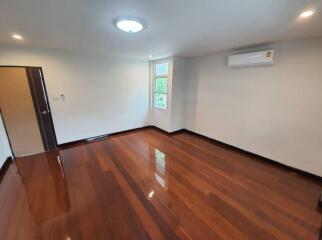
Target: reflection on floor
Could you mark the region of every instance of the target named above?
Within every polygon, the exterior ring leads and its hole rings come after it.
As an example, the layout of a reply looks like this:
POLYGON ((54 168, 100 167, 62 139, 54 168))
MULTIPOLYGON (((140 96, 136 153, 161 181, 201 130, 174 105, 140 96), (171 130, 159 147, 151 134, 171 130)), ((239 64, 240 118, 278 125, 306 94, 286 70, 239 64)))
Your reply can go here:
POLYGON ((321 222, 321 214, 316 211, 317 200, 322 189, 322 184, 302 177, 292 175, 285 170, 257 160, 240 153, 211 143, 187 133, 169 136, 153 129, 146 129, 124 134, 116 135, 106 140, 73 147, 55 152, 26 157, 18 159, 10 166, 0 185, 0 239, 61 239, 65 240, 84 239, 238 239, 317 239, 321 222))

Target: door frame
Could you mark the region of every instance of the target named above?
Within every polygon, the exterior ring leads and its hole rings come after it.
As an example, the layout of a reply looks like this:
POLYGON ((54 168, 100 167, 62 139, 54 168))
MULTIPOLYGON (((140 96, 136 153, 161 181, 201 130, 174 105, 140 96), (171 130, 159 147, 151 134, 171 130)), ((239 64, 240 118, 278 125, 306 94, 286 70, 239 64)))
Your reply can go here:
MULTIPOLYGON (((11 65, 0 65, 0 68, 5 67, 19 68, 23 68, 25 69, 29 87, 33 102, 34 109, 36 113, 37 122, 39 130, 41 134, 42 142, 43 143, 45 152, 46 152, 45 146, 43 138, 43 131, 40 125, 39 119, 38 112, 35 106, 34 100, 36 97, 34 93, 31 89, 30 83, 31 81, 30 77, 27 71, 27 68, 37 68, 39 69, 42 76, 43 92, 47 100, 47 103, 49 112, 48 114, 52 125, 51 130, 53 134, 55 146, 56 149, 58 146, 57 138, 53 120, 51 112, 51 109, 46 87, 45 78, 43 72, 42 67, 36 66, 31 66, 11 65)), ((3 123, 6 132, 9 144, 11 149, 12 155, 14 158, 16 157, 13 150, 6 126, 5 121, 2 115, 3 123)))
POLYGON ((10 140, 9 137, 5 121, 4 122, 3 115, 1 110, 1 106, 0 108, 0 115, 3 125, 5 132, 9 145, 11 152, 12 157, 15 157, 15 154, 14 156, 12 145, 10 140))

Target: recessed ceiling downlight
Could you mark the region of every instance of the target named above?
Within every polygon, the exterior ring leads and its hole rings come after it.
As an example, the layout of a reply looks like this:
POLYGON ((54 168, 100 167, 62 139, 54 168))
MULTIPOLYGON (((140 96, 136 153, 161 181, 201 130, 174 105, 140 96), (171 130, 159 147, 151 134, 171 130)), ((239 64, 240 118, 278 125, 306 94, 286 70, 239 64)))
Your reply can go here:
POLYGON ((115 23, 116 27, 125 32, 130 33, 136 33, 141 31, 145 29, 146 28, 146 24, 142 19, 135 17, 131 17, 127 16, 125 17, 120 17, 115 20, 115 23))

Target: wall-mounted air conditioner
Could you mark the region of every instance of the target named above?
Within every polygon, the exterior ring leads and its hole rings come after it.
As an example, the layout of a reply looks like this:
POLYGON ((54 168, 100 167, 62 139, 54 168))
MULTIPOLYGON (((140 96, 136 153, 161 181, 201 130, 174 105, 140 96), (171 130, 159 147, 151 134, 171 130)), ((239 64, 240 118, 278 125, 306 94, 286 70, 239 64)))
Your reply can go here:
POLYGON ((229 56, 228 62, 228 66, 237 68, 240 67, 262 66, 272 66, 274 63, 274 50, 266 50, 264 51, 253 52, 249 53, 239 54, 229 56))

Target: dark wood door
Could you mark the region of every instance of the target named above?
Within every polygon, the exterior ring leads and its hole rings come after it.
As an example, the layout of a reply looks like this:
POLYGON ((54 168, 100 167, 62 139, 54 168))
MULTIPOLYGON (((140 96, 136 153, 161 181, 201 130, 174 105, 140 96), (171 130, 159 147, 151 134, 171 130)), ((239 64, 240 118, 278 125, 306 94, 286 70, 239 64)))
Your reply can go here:
POLYGON ((45 151, 48 151, 56 148, 57 145, 56 140, 50 108, 48 101, 48 99, 44 80, 43 75, 41 68, 37 67, 26 67, 27 74, 32 97, 38 122, 45 151))

